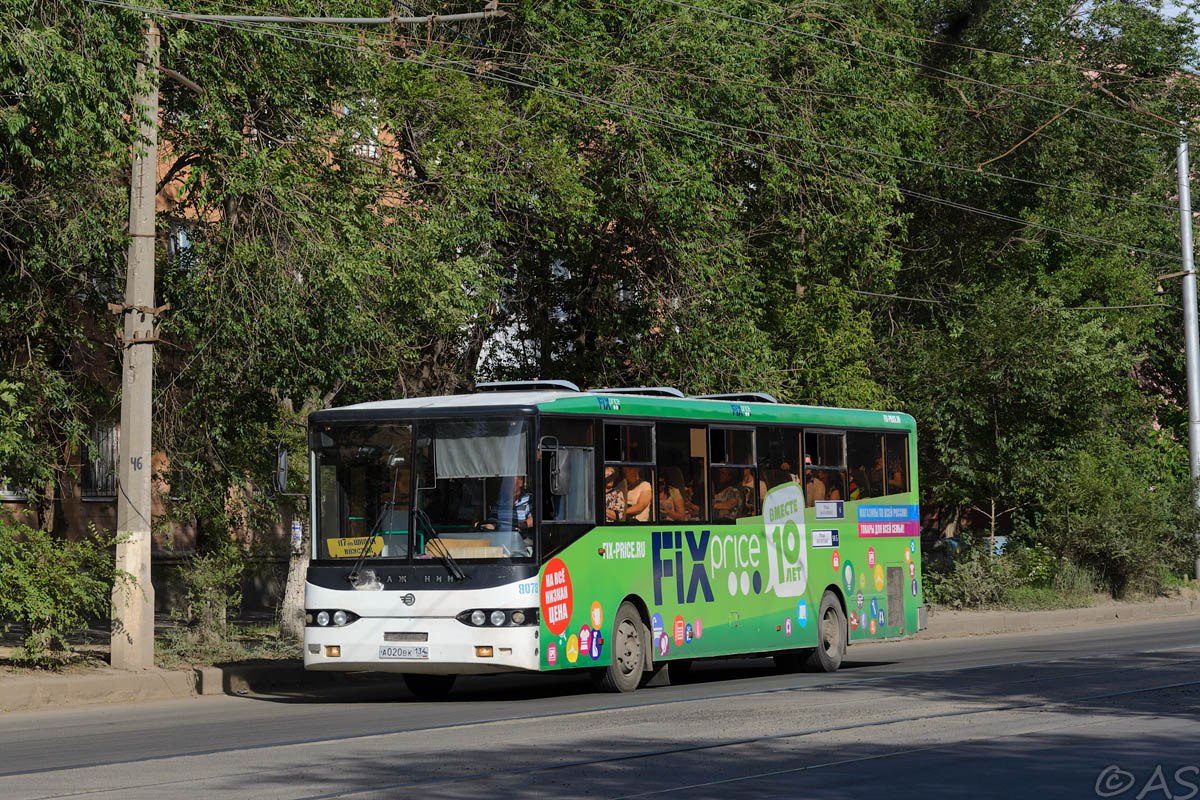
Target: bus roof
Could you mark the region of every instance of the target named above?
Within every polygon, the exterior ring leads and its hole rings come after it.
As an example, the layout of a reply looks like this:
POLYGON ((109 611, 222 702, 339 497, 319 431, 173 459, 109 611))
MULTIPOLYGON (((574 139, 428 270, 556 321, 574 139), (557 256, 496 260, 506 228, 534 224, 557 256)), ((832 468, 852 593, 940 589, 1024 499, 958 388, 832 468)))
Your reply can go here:
POLYGON ((380 419, 410 416, 471 416, 481 414, 521 413, 580 414, 635 418, 665 418, 736 423, 768 423, 881 428, 915 430, 915 421, 909 414, 868 410, 693 398, 681 398, 623 393, 519 390, 421 397, 370 402, 314 412, 309 418, 311 423, 380 419))

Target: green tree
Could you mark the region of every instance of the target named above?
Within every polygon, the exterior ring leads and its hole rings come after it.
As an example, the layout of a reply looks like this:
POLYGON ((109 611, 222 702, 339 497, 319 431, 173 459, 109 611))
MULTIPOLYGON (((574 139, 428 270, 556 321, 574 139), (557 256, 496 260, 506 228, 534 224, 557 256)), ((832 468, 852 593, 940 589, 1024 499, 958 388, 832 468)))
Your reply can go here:
POLYGON ((1128 347, 1100 312, 1072 312, 1027 290, 1005 285, 980 296, 973 304, 948 308, 940 325, 916 329, 907 334, 897 357, 908 410, 918 418, 923 488, 927 498, 953 509, 972 510, 984 517, 993 536, 1002 519, 1038 503, 1048 494, 1055 460, 1084 447, 1099 430, 1126 425, 1125 402, 1134 389, 1129 373, 1128 347))
POLYGON ((116 344, 105 305, 123 293, 123 229, 128 215, 129 112, 133 78, 132 66, 141 38, 136 19, 83 3, 28 0, 13 0, 0 5, 0 140, 0 382, 5 386, 0 405, 8 416, 0 442, 0 472, 31 495, 44 528, 53 528, 55 487, 67 474, 68 455, 82 449, 91 413, 107 408, 105 380, 116 344))
MULTIPOLYGON (((593 385, 673 384, 692 392, 760 388, 788 399, 868 405, 883 396, 863 356, 872 343, 868 319, 854 309, 844 288, 886 279, 900 264, 889 244, 903 225, 890 164, 824 146, 827 141, 888 152, 925 152, 934 130, 918 108, 882 115, 861 106, 820 100, 867 91, 908 98, 919 84, 912 69, 888 70, 827 39, 857 27, 892 23, 911 31, 895 5, 794 14, 786 27, 765 28, 725 17, 726 3, 696 10, 637 1, 616 7, 601 3, 570 6, 522 4, 517 13, 523 62, 503 73, 544 87, 550 98, 526 92, 531 106, 553 108, 561 121, 561 136, 575 146, 587 202, 560 209, 541 204, 536 226, 509 243, 515 278, 505 291, 499 323, 512 347, 483 364, 495 376, 567 375, 593 385), (797 285, 814 289, 797 297, 797 285)), ((778 21, 769 8, 745 4, 736 11, 760 23, 778 21)), ((890 41, 888 47, 915 57, 915 45, 890 41)))

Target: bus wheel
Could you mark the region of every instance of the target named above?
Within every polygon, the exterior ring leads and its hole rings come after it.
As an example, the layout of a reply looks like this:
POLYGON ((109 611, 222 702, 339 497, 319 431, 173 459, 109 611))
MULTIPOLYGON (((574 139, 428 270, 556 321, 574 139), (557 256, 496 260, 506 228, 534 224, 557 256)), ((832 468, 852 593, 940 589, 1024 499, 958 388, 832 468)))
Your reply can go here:
POLYGON ((837 598, 833 593, 826 591, 822 597, 818 619, 818 645, 804 663, 807 670, 817 672, 836 672, 840 666, 846 647, 846 621, 837 598))
POLYGON ((457 675, 421 674, 405 673, 403 679, 407 688, 416 698, 423 700, 434 700, 441 699, 448 695, 455 682, 457 675))
POLYGON ((624 601, 618 609, 614 619, 611 640, 612 663, 607 667, 595 673, 597 688, 609 692, 630 692, 638 687, 644 670, 644 658, 643 647, 647 637, 644 634, 644 624, 638 611, 632 604, 624 601))

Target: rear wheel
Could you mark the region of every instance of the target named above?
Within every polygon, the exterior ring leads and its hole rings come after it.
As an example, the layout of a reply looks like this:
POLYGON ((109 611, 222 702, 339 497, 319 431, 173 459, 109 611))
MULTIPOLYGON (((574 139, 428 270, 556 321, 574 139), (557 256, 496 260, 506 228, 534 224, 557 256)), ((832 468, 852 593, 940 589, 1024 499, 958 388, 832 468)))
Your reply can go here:
POLYGON ((609 692, 629 692, 636 689, 641 680, 644 670, 645 625, 638 610, 631 603, 625 602, 620 605, 614 618, 611 639, 612 663, 607 667, 597 671, 595 683, 599 689, 609 692))
POLYGON ((434 700, 441 699, 447 696, 455 683, 456 675, 420 674, 403 674, 405 685, 415 697, 422 700, 434 700))
POLYGON ((818 644, 804 664, 807 670, 818 672, 835 672, 840 666, 846 647, 846 622, 839 600, 832 592, 826 591, 822 597, 818 619, 818 644))

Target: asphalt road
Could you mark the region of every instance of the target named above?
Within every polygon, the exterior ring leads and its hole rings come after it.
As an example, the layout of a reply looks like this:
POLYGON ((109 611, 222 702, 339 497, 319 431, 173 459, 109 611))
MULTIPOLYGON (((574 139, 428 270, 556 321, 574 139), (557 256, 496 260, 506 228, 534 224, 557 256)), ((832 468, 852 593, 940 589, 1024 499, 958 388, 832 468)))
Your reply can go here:
POLYGON ((1200 795, 1200 618, 1062 632, 856 645, 836 675, 777 674, 768 660, 727 661, 698 666, 685 685, 643 689, 629 695, 596 695, 587 682, 568 676, 500 676, 462 680, 445 703, 424 703, 361 685, 319 696, 222 697, 122 707, 0 715, 0 798, 87 796, 103 798, 220 797, 288 798, 670 797, 771 797, 894 798, 917 797, 1061 797, 1188 798, 1200 795))

